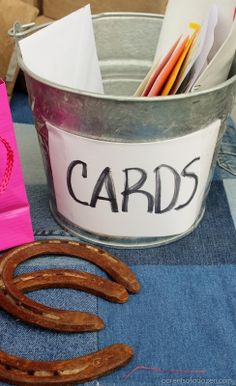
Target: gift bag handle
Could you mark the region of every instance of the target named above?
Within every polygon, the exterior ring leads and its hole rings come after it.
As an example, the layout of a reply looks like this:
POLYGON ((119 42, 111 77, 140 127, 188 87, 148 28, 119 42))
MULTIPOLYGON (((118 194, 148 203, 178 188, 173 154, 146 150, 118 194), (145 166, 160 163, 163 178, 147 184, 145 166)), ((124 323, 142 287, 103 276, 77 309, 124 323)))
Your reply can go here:
POLYGON ((8 141, 0 136, 0 141, 4 146, 6 150, 7 154, 7 159, 5 171, 3 177, 1 182, 0 180, 0 194, 6 191, 8 185, 12 174, 14 162, 14 153, 8 141))

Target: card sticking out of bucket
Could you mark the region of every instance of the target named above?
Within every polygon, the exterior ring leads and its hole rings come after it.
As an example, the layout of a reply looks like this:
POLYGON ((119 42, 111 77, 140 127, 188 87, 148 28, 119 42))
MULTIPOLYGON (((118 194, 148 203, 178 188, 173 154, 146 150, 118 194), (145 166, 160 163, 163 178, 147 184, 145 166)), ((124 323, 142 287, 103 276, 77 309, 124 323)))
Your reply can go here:
POLYGON ((91 15, 90 4, 57 21, 37 32, 19 41, 19 43, 24 63, 31 72, 49 82, 79 90, 82 90, 90 92, 103 93, 103 84, 97 54, 91 15))
MULTIPOLYGON (((135 96, 147 96, 144 92, 155 74, 155 69, 159 67, 172 50, 173 45, 180 36, 186 36, 190 39, 189 34, 185 31, 190 22, 200 27, 194 39, 188 52, 170 74, 163 87, 156 88, 148 96, 155 96, 189 92, 199 90, 205 90, 214 87, 227 80, 236 49, 236 21, 234 20, 236 0, 178 0, 178 8, 175 0, 169 0, 159 39, 153 64, 151 69, 142 82, 135 93, 135 96)), ((166 68, 169 66, 173 58, 171 57, 167 63, 166 68)))
POLYGON ((212 4, 216 5, 218 9, 219 19, 215 33, 214 50, 211 54, 211 58, 214 56, 226 39, 230 31, 233 21, 233 15, 236 4, 235 0, 178 0, 178 6, 176 7, 176 0, 169 0, 158 44, 155 57, 156 61, 169 50, 176 39, 183 31, 183 27, 188 25, 190 21, 194 21, 197 23, 201 24, 208 13, 212 4))
POLYGON ((227 38, 217 54, 215 56, 198 79, 192 91, 200 91, 209 88, 213 87, 217 84, 219 84, 224 81, 227 77, 230 70, 232 59, 235 53, 236 48, 235 44, 236 40, 236 20, 234 20, 231 30, 227 38))

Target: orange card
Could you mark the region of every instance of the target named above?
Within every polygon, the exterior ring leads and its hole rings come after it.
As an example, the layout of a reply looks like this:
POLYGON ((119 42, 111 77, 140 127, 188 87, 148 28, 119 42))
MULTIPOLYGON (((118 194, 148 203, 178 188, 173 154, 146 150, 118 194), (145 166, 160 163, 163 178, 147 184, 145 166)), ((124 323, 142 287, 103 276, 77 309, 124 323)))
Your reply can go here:
POLYGON ((181 38, 181 36, 180 36, 163 59, 160 63, 157 64, 152 73, 144 90, 141 95, 144 96, 148 96, 149 93, 157 77, 166 65, 170 59, 175 50, 178 45, 181 38))
POLYGON ((185 60, 191 48, 196 37, 198 30, 199 32, 200 25, 199 28, 194 31, 192 35, 189 39, 182 54, 179 59, 174 68, 161 94, 163 96, 165 96, 169 94, 175 82, 185 60))
POLYGON ((158 96, 160 93, 165 83, 169 77, 175 66, 178 61, 183 53, 187 44, 189 40, 189 37, 187 36, 180 45, 178 45, 176 49, 175 49, 168 62, 157 77, 148 95, 149 96, 158 96))

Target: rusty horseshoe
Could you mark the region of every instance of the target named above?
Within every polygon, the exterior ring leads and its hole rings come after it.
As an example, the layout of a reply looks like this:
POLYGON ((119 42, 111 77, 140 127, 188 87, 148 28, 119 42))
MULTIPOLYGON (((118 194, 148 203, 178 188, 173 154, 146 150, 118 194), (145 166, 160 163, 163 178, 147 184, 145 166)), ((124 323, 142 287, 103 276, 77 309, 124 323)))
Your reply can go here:
MULTIPOLYGON (((140 286, 135 276, 128 266, 107 252, 92 246, 72 241, 49 240, 47 241, 39 241, 16 248, 4 254, 0 263, 0 303, 2 308, 22 320, 42 327, 61 331, 74 332, 97 331, 104 327, 103 321, 96 315, 84 312, 60 310, 45 306, 30 299, 23 294, 27 292, 47 288, 61 287, 77 289, 88 292, 114 302, 123 303, 128 300, 128 291, 134 293, 139 292, 140 286), (67 255, 84 259, 96 265, 106 272, 115 282, 89 273, 67 269, 53 269, 27 273, 13 277, 16 267, 23 262, 34 257, 47 254, 67 255)), ((133 351, 131 347, 125 344, 114 344, 101 350, 81 357, 68 360, 48 361, 34 361, 13 356, 0 351, 0 380, 18 386, 44 386, 48 385, 68 386, 86 382, 103 376, 127 364, 133 356, 133 351)))
POLYGON ((69 360, 51 361, 33 361, 9 355, 3 352, 0 352, 0 380, 16 386, 20 385, 21 386, 44 386, 48 385, 69 386, 95 379, 105 375, 127 364, 131 359, 133 355, 133 351, 132 348, 124 344, 114 344, 96 352, 83 356, 69 360))
MULTIPOLYGON (((134 293, 138 291, 140 286, 135 276, 128 266, 107 252, 92 246, 72 241, 52 240, 34 242, 14 249, 4 255, 0 264, 0 302, 3 309, 21 320, 46 328, 53 329, 59 331, 74 332, 97 331, 101 330, 104 326, 103 320, 96 315, 87 312, 61 310, 46 306, 30 299, 24 295, 19 287, 21 284, 15 285, 13 277, 16 267, 23 262, 31 258, 42 255, 49 254, 67 255, 81 258, 97 265, 107 273, 118 283, 116 287, 120 284, 119 290, 124 298, 126 296, 124 289, 120 288, 123 286, 129 291, 134 293)), ((67 270, 67 276, 61 275, 61 272, 52 276, 51 283, 56 280, 61 282, 61 286, 65 278, 69 283, 76 282, 67 270)), ((108 284, 108 292, 111 287, 113 288, 116 283, 108 284)), ((99 277, 97 284, 102 281, 99 277)), ((95 285, 94 278, 90 277, 95 285)), ((50 279, 46 283, 50 285, 50 279)), ((99 288, 96 285, 95 291, 99 288)), ((90 290, 95 288, 90 286, 90 290)), ((105 285, 103 291, 107 288, 105 285)), ((87 292, 89 290, 87 285, 87 292)))

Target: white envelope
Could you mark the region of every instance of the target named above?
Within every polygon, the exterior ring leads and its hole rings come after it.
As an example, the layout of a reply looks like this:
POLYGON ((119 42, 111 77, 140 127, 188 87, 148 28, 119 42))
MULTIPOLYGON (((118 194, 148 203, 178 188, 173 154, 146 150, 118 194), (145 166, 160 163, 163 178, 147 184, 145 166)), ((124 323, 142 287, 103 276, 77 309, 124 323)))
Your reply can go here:
POLYGON ((211 50, 214 43, 214 35, 218 20, 218 7, 213 5, 210 9, 210 12, 207 19, 207 26, 206 31, 200 53, 195 62, 193 67, 193 71, 192 78, 190 82, 186 91, 190 91, 194 85, 195 85, 196 81, 203 70, 207 65, 207 60, 209 57, 209 53, 211 50))
POLYGON ((236 5, 236 0, 169 0, 158 44, 155 57, 155 62, 157 61, 168 52, 173 43, 184 31, 188 26, 189 22, 202 23, 207 15, 208 14, 210 5, 217 4, 219 11, 219 19, 215 34, 215 38, 214 47, 211 53, 211 57, 213 57, 225 40, 229 33, 233 22, 233 16, 236 5))
POLYGON ((91 6, 87 5, 79 10, 53 23, 19 42, 24 63, 30 71, 44 79, 57 84, 78 90, 82 90, 99 93, 103 93, 103 84, 97 54, 90 7, 91 6))
POLYGON ((194 86, 193 91, 201 91, 205 89, 208 89, 217 85, 223 82, 227 79, 230 69, 231 65, 233 61, 236 49, 236 20, 235 20, 232 27, 229 35, 220 49, 212 60, 201 75, 197 81, 196 85, 194 86))

